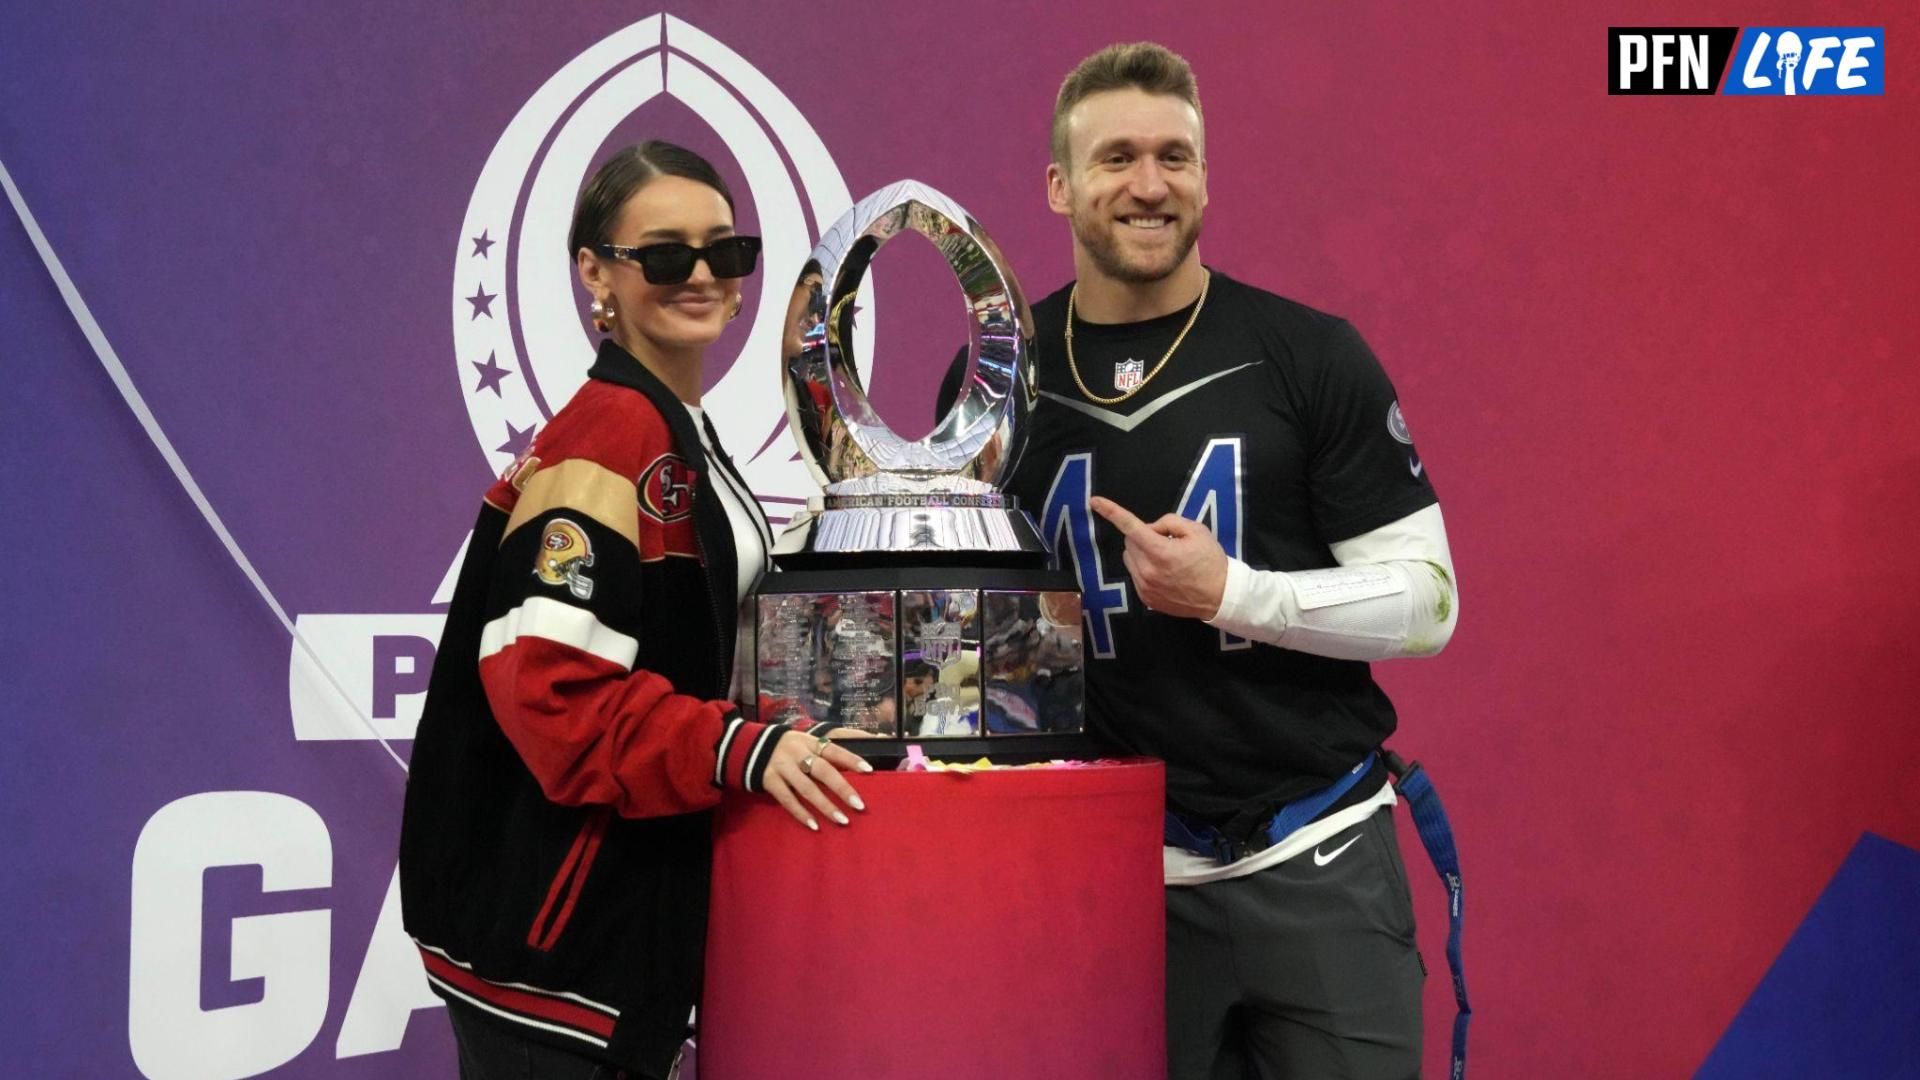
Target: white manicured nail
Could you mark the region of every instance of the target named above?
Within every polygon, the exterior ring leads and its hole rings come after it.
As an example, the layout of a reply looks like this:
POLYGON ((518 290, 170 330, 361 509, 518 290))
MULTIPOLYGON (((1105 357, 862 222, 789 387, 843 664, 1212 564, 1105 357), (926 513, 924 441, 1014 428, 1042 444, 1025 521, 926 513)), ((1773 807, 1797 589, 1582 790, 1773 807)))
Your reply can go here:
POLYGON ((849 796, 849 803, 858 811, 865 811, 866 808, 862 799, 857 794, 849 796))
POLYGON ((850 824, 849 819, 842 812, 836 811, 831 815, 838 825, 846 826, 850 824))

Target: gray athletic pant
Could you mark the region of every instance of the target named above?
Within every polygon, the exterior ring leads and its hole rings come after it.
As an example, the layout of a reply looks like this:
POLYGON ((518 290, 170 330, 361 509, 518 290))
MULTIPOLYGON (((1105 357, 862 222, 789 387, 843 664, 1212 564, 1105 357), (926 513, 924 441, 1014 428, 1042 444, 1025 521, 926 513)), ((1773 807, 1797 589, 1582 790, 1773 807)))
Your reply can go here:
POLYGON ((1419 1075, 1421 1048, 1421 993, 1426 972, 1416 949, 1410 896, 1389 807, 1362 823, 1283 863, 1247 876, 1203 885, 1168 887, 1168 963, 1167 996, 1169 1080, 1405 1080, 1419 1075))

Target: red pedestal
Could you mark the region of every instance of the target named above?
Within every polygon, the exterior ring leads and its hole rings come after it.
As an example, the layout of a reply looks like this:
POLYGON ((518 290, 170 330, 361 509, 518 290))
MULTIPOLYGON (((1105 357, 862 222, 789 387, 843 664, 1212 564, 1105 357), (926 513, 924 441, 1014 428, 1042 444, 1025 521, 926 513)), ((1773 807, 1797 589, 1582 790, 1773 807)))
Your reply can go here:
POLYGON ((1159 1079, 1164 1077, 1164 907, 1161 861, 1164 774, 1158 762, 1128 762, 1082 768, 998 770, 976 774, 884 773, 852 778, 869 808, 846 829, 825 821, 814 835, 765 797, 729 800, 719 814, 699 1058, 700 1080, 765 1080, 776 1077, 858 1080, 1159 1079))

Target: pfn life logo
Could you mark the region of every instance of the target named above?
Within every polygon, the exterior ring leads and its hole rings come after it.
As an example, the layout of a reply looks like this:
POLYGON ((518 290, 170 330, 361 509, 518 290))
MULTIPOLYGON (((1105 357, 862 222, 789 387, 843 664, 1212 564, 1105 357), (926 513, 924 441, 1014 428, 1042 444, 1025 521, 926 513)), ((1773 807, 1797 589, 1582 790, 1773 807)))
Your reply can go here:
POLYGON ((1609 27, 1608 93, 1616 95, 1726 95, 1833 96, 1880 95, 1884 93, 1883 28, 1865 27, 1609 27))

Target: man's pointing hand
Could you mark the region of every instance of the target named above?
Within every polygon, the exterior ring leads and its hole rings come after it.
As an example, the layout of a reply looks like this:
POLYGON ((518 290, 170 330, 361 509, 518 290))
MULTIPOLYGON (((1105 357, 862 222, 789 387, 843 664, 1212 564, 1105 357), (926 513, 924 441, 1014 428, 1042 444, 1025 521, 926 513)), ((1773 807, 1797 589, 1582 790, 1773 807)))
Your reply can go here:
POLYGON ((1209 529, 1197 522, 1170 513, 1149 524, 1111 500, 1095 495, 1090 501, 1090 508, 1119 530, 1126 539, 1124 563, 1143 602, 1152 610, 1175 616, 1206 619, 1215 615, 1220 608, 1227 576, 1227 556, 1209 529))

